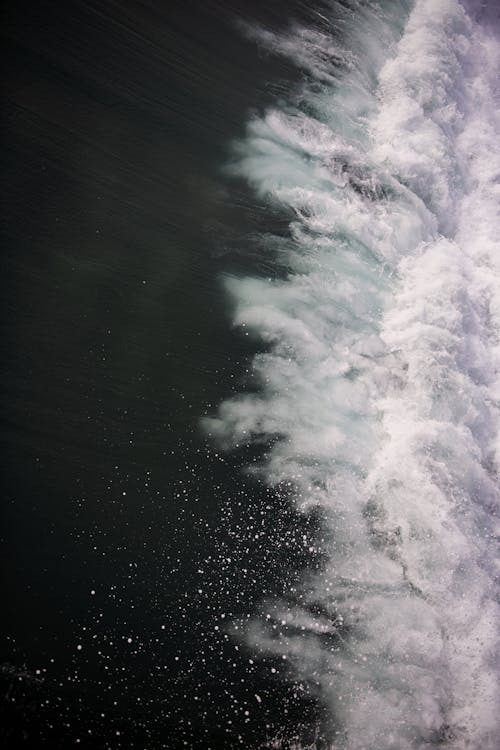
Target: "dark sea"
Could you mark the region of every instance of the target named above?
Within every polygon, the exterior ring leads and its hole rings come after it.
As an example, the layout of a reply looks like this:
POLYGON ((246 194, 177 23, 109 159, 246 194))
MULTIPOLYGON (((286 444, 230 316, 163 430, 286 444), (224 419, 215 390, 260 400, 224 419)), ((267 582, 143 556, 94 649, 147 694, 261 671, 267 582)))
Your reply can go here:
POLYGON ((221 273, 266 265, 244 238, 263 219, 245 187, 222 176, 232 140, 242 134, 250 109, 262 106, 273 94, 269 85, 288 74, 244 36, 238 24, 255 20, 278 28, 288 20, 293 7, 285 2, 77 2, 8 3, 2 13, 4 64, 2 270, 2 609, 1 628, 2 714, 1 743, 3 748, 221 748, 258 746, 293 713, 293 695, 269 679, 227 635, 224 622, 252 610, 252 602, 284 584, 283 552, 276 541, 293 515, 286 497, 280 501, 280 517, 269 518, 269 491, 239 471, 246 458, 219 455, 199 428, 200 420, 236 389, 248 388, 245 373, 256 346, 232 328, 230 301, 222 290, 221 273))

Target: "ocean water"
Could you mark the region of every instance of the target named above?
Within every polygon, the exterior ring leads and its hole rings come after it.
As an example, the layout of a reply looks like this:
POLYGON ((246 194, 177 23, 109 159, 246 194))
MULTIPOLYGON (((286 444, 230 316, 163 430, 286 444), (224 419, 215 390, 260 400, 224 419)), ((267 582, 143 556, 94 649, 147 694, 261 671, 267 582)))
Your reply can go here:
POLYGON ((1 492, 0 746, 9 750, 74 747, 107 750, 259 747, 286 727, 315 725, 319 702, 310 694, 296 700, 293 686, 273 677, 271 661, 257 660, 228 636, 226 624, 255 610, 262 596, 277 596, 312 556, 282 544, 287 533, 315 536, 318 519, 304 516, 255 478, 240 474, 248 455, 223 456, 200 430, 200 417, 240 388, 250 358, 261 346, 230 327, 231 302, 221 290, 219 274, 229 268, 244 274, 272 267, 251 236, 261 227, 287 229, 283 218, 258 203, 242 181, 236 184, 221 174, 233 138, 243 134, 249 110, 267 106, 298 75, 287 62, 267 55, 239 27, 248 22, 275 30, 304 15, 299 3, 235 0, 68 1, 64 3, 6 3, 1 30, 6 66, 2 139, 1 301, 2 305, 1 492))
POLYGON ((313 691, 326 711, 321 740, 283 733, 270 738, 267 747, 320 747, 378 750, 442 747, 492 749, 499 744, 498 557, 500 482, 500 26, 498 5, 467 0, 335 1, 315 4, 302 19, 278 31, 247 22, 240 30, 266 54, 285 59, 300 72, 295 82, 276 91, 273 102, 248 120, 246 134, 234 143, 227 179, 245 180, 268 216, 280 216, 286 229, 260 231, 256 241, 266 265, 257 273, 226 273, 223 283, 233 306, 233 324, 260 347, 249 368, 250 389, 223 401, 202 423, 207 434, 222 449, 256 451, 245 471, 271 488, 270 499, 286 492, 304 517, 319 516, 321 525, 313 543, 304 534, 304 545, 317 562, 276 596, 263 596, 250 617, 232 621, 232 636, 260 659, 275 658, 277 678, 313 691))
POLYGON ((0 623, 0 746, 16 749, 195 750, 490 748, 498 746, 498 614, 495 585, 498 528, 499 272, 499 6, 492 0, 316 0, 68 0, 64 3, 6 3, 1 31, 5 48, 1 283, 2 317, 2 617, 0 623))

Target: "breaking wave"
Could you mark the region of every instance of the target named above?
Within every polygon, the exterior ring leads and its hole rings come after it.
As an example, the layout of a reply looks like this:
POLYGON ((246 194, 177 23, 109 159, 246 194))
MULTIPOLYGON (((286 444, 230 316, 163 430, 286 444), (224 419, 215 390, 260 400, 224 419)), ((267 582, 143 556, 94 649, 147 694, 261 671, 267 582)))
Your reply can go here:
POLYGON ((331 719, 330 747, 354 750, 401 750, 436 746, 493 749, 498 743, 498 554, 500 483, 500 33, 493 6, 457 0, 417 0, 413 3, 361 1, 324 4, 304 23, 279 34, 262 28, 249 31, 259 43, 290 60, 303 74, 284 101, 249 123, 246 138, 237 145, 233 171, 245 178, 272 209, 291 214, 288 238, 263 233, 260 247, 287 267, 285 278, 229 278, 226 285, 235 302, 235 324, 258 335, 267 346, 252 362, 261 390, 227 400, 204 426, 227 448, 261 441, 268 445, 266 461, 257 469, 270 485, 291 485, 299 508, 320 508, 324 519, 323 564, 292 596, 266 603, 267 619, 255 617, 245 632, 249 644, 262 651, 286 657, 296 677, 315 685, 331 719))

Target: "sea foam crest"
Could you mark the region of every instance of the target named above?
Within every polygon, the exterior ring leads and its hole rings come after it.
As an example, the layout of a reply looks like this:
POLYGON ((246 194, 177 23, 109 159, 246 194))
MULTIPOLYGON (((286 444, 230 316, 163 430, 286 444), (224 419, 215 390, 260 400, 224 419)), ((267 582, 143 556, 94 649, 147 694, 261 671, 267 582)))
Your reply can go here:
POLYGON ((253 620, 247 639, 262 650, 286 656, 298 676, 317 685, 332 718, 332 747, 380 750, 445 746, 495 748, 498 741, 498 546, 500 491, 500 199, 499 40, 493 27, 477 21, 477 7, 454 0, 417 0, 404 25, 400 16, 406 4, 357 3, 355 14, 331 7, 331 43, 323 14, 320 31, 295 29, 279 37, 258 33, 307 72, 306 80, 283 106, 250 123, 235 166, 264 197, 292 212, 286 279, 231 279, 227 285, 236 303, 235 323, 255 331, 269 346, 254 360, 262 391, 226 401, 206 428, 228 446, 278 436, 261 471, 270 484, 293 483, 299 506, 320 506, 326 519, 325 566, 292 597, 267 603, 267 621, 253 620), (347 49, 337 42, 340 24, 347 49))

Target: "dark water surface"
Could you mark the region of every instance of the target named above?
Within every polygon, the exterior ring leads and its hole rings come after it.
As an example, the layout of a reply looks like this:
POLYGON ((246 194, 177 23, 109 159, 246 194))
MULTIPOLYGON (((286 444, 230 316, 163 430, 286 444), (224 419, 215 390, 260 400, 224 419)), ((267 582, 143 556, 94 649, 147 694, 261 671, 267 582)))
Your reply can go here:
POLYGON ((294 702, 294 688, 272 678, 269 661, 251 664, 247 653, 225 634, 225 621, 252 611, 253 604, 294 577, 282 541, 288 529, 304 525, 313 533, 314 521, 295 518, 286 500, 243 477, 238 468, 247 457, 218 457, 198 429, 201 415, 209 413, 233 390, 241 390, 252 345, 231 329, 231 311, 220 285, 220 271, 254 265, 257 274, 266 262, 245 245, 245 234, 260 220, 258 208, 241 187, 219 176, 231 139, 241 134, 252 107, 263 107, 287 71, 261 53, 235 29, 238 18, 278 26, 293 12, 289 2, 206 2, 119 2, 11 3, 4 11, 3 219, 2 224, 2 460, 2 747, 64 748, 259 747, 288 723, 302 720, 315 701, 294 702))

